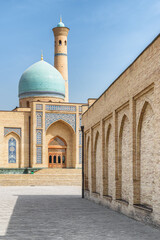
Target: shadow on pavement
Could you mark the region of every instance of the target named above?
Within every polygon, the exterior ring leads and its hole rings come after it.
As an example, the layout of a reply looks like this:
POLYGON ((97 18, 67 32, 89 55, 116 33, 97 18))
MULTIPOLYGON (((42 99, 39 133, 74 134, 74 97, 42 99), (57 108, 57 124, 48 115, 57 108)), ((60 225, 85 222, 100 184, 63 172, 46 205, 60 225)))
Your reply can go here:
POLYGON ((132 239, 136 240, 159 239, 160 231, 151 227, 138 222, 123 215, 117 213, 104 207, 87 200, 83 199, 79 196, 67 195, 69 196, 55 195, 19 195, 12 215, 8 227, 6 236, 0 237, 0 239, 25 240, 25 239, 30 240, 61 239, 70 240, 74 239, 77 240, 81 239, 85 240, 89 239, 96 240, 114 239, 121 240, 128 240, 132 239))

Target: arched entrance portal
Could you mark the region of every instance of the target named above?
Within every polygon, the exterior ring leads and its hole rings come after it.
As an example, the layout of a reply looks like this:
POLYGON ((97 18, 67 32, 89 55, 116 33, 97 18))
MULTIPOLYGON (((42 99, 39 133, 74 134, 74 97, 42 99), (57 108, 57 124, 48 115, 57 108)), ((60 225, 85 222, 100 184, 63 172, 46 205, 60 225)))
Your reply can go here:
POLYGON ((51 168, 65 168, 66 166, 66 157, 67 145, 64 139, 61 138, 57 136, 53 138, 49 141, 48 148, 48 167, 51 168))

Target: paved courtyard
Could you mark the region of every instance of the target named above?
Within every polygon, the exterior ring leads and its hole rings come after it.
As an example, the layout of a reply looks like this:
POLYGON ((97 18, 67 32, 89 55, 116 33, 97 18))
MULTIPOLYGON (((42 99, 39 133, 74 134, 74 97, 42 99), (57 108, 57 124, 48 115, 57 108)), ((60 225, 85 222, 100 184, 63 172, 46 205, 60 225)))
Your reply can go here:
POLYGON ((0 239, 25 240, 45 240, 49 239, 66 240, 86 240, 90 239, 94 240, 109 240, 113 239, 120 240, 151 240, 160 239, 160 231, 156 229, 138 222, 123 215, 119 214, 104 207, 84 199, 81 199, 80 195, 81 191, 80 187, 68 187, 58 186, 56 187, 0 187, 0 239))

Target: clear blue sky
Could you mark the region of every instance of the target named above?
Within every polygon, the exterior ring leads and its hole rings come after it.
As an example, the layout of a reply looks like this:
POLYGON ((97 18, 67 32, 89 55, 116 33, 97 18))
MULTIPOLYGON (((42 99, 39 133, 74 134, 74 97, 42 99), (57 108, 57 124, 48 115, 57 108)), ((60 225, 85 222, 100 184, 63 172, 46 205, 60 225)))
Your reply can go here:
POLYGON ((40 59, 41 49, 43 49, 44 55, 44 60, 54 65, 54 40, 52 30, 58 23, 60 14, 61 14, 65 25, 70 28, 68 39, 69 82, 70 102, 86 102, 87 98, 98 97, 115 79, 160 32, 160 0, 76 0, 0 0, 0 98, 0 110, 11 110, 18 105, 18 83, 21 76, 25 69, 40 59))

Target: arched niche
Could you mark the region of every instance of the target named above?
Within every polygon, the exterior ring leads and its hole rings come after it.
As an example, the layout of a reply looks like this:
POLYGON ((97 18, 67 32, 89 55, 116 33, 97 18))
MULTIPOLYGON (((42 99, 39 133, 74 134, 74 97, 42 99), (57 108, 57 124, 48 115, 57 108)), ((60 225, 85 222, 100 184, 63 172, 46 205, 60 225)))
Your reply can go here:
POLYGON ((57 136, 65 141, 66 145, 67 145, 66 158, 67 159, 66 166, 67 167, 71 168, 76 166, 76 135, 72 127, 68 124, 62 120, 58 120, 49 126, 46 132, 46 148, 45 146, 46 152, 45 160, 46 158, 46 165, 48 165, 48 143, 57 136))
POLYGON ((21 163, 20 160, 21 145, 20 144, 21 140, 19 136, 19 135, 14 132, 10 132, 4 137, 4 141, 3 156, 4 162, 3 167, 12 168, 20 168, 21 163), (15 155, 15 161, 10 161, 10 156, 8 155, 15 155), (15 148, 13 151, 12 147, 15 148), (10 145, 14 144, 13 145, 13 146, 10 145), (14 141, 11 141, 12 140, 14 141))
POLYGON ((61 137, 60 136, 56 136, 50 140, 48 144, 48 167, 51 168, 66 168, 67 162, 67 157, 66 159, 67 151, 67 144, 65 140, 61 137))
POLYGON ((142 204, 147 206, 152 207, 152 174, 153 173, 152 169, 153 165, 154 147, 154 113, 151 104, 147 101, 145 101, 141 110, 140 115, 138 122, 137 130, 136 155, 136 159, 134 163, 133 173, 134 179, 134 203, 137 204, 142 204))

